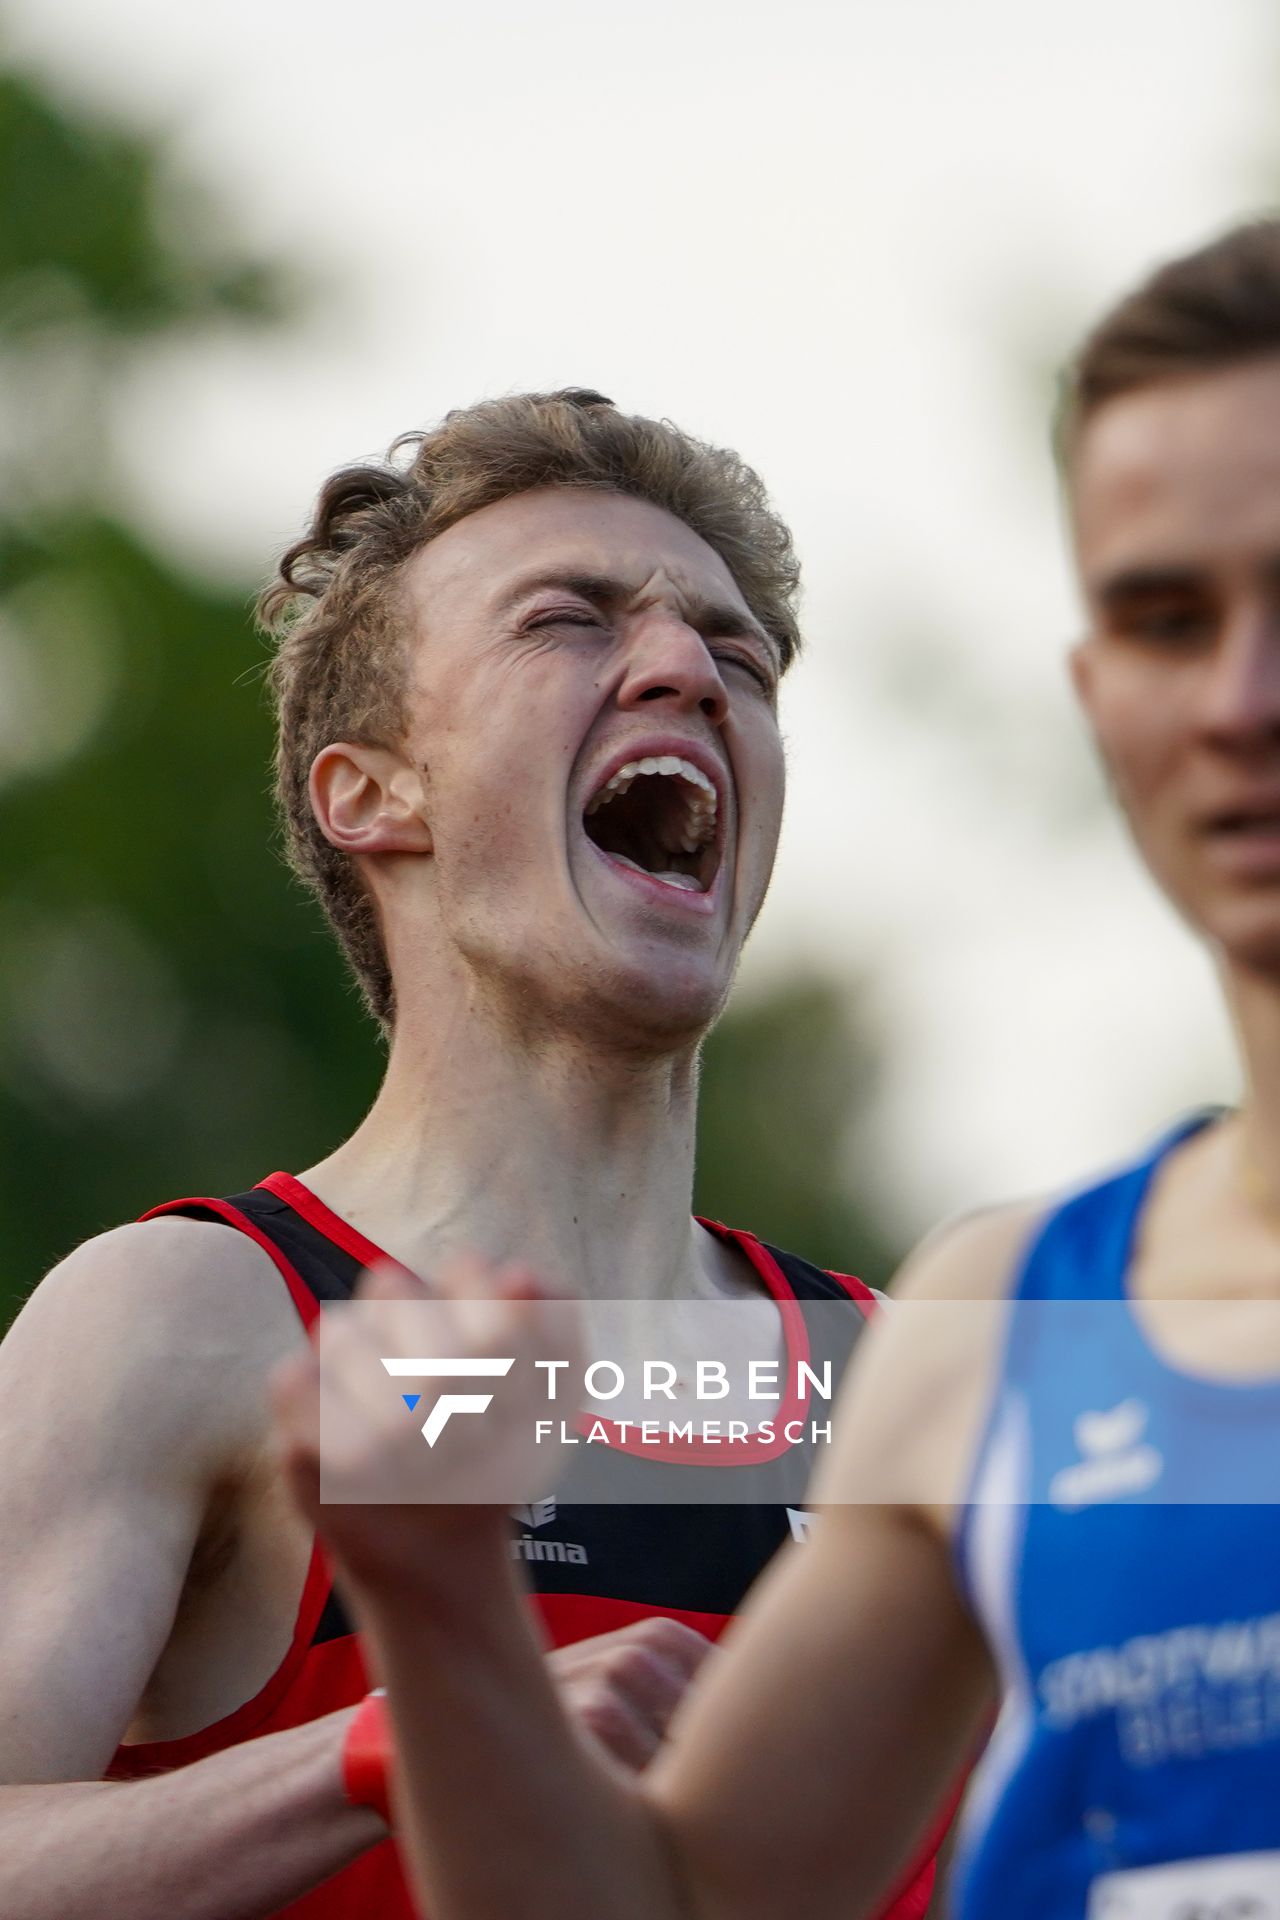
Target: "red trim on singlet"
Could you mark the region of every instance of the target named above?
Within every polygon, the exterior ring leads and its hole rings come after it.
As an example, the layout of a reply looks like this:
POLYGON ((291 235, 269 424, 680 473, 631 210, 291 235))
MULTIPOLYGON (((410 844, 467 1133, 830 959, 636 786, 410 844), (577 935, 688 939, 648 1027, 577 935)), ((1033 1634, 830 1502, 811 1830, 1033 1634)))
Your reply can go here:
POLYGON ((254 1241, 271 1259, 280 1272, 304 1326, 309 1330, 319 1317, 319 1302, 287 1257, 262 1229, 227 1200, 208 1197, 191 1197, 163 1203, 140 1216, 141 1223, 196 1207, 212 1213, 254 1241))
POLYGON ((299 1674, 332 1586, 332 1575, 319 1537, 315 1539, 290 1644, 281 1662, 262 1688, 232 1713, 187 1736, 162 1741, 131 1743, 119 1747, 108 1771, 108 1777, 118 1779, 153 1773, 188 1764, 259 1734, 299 1674))
MULTIPOLYGON (((702 1216, 695 1216, 699 1224, 717 1236, 728 1240, 743 1251, 776 1300, 795 1300, 796 1296, 774 1255, 758 1238, 747 1230, 731 1228, 721 1222, 702 1216)), ((818 1269, 827 1278, 837 1283, 858 1305, 865 1318, 871 1319, 880 1304, 872 1288, 857 1277, 824 1269, 818 1269)))
MULTIPOLYGON (((619 1423, 603 1415, 579 1413, 575 1421, 576 1431, 585 1435, 599 1425, 614 1432, 608 1443, 612 1450, 652 1461, 690 1463, 729 1469, 778 1459, 795 1444, 784 1437, 786 1424, 806 1414, 810 1398, 799 1389, 799 1364, 809 1360, 810 1349, 803 1309, 787 1276, 769 1249, 752 1234, 697 1215, 699 1225, 746 1256, 780 1312, 786 1349, 786 1398, 773 1417, 773 1439, 761 1439, 758 1433, 732 1443, 668 1439, 659 1446, 621 1438, 619 1423)), ((870 1288, 852 1276, 829 1274, 853 1299, 867 1319, 878 1305, 870 1288)))
POLYGON ((258 1188, 268 1190, 283 1200, 327 1238, 367 1267, 378 1265, 403 1266, 327 1206, 314 1192, 293 1176, 284 1172, 274 1172, 256 1184, 258 1188))

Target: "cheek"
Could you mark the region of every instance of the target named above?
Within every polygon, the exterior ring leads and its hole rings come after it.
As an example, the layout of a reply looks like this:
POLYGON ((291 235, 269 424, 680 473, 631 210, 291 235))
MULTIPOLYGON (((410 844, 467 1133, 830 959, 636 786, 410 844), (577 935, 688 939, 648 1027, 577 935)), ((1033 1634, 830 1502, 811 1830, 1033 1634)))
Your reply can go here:
POLYGON ((487 737, 478 732, 438 757, 429 789, 437 885, 452 914, 480 907, 480 902, 514 905, 515 894, 527 892, 529 883, 544 889, 550 882, 563 841, 564 775, 558 762, 531 754, 527 738, 493 727, 487 737))
POLYGON ((752 825, 763 838, 777 837, 784 803, 786 768, 782 740, 775 723, 768 719, 748 735, 745 730, 740 738, 741 792, 748 797, 743 811, 749 815, 752 825))
POLYGON ((1169 898, 1194 913, 1201 885, 1188 805, 1188 756, 1184 734, 1157 700, 1110 716, 1107 726, 1098 728, 1099 739, 1134 847, 1149 873, 1169 898))
POLYGON ((438 878, 444 885, 470 883, 469 877, 478 862, 490 863, 519 822, 514 793, 501 766, 488 752, 463 751, 457 741, 437 738, 428 766, 426 793, 438 878))
POLYGON ((1107 690, 1105 697, 1094 704, 1091 716, 1099 748, 1118 794, 1135 827, 1141 829, 1175 789, 1184 758, 1184 732, 1176 701, 1170 697, 1170 690, 1135 676, 1107 690))

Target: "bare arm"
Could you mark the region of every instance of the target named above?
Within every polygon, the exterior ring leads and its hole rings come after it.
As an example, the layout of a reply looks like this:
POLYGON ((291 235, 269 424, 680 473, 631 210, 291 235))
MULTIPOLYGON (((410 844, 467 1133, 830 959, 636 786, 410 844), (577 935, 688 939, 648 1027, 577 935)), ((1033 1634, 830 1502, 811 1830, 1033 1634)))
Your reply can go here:
POLYGON ((659 1839, 624 1774, 575 1734, 550 1685, 506 1546, 506 1530, 496 1515, 494 1528, 456 1541, 458 1584, 433 1586, 428 1607, 418 1586, 355 1598, 363 1628, 375 1637, 394 1717, 398 1763, 394 1809, 419 1899, 435 1920, 522 1919, 590 1913, 592 1920, 664 1920, 682 1910, 673 1901, 659 1839))
POLYGON ((820 1512, 807 1545, 780 1555, 754 1591, 728 1653, 675 1722, 671 1747, 645 1783, 645 1793, 683 1870, 687 1912, 701 1920, 770 1920, 799 1911, 809 1920, 850 1920, 877 1910, 971 1759, 995 1695, 995 1676, 988 1650, 959 1590, 952 1560, 952 1530, 994 1381, 1009 1276, 1033 1209, 1016 1208, 972 1218, 939 1235, 914 1255, 894 1291, 897 1304, 860 1344, 844 1390, 833 1449, 812 1490, 820 1512))
POLYGON ((160 1778, 119 1785, 100 1781, 168 1637, 213 1480, 261 1423, 262 1378, 271 1359, 301 1335, 275 1274, 232 1233, 183 1221, 121 1230, 79 1250, 37 1290, 0 1349, 0 1514, 4 1591, 0 1620, 0 1782, 0 1885, 5 1920, 77 1920, 110 1912, 145 1920, 250 1920, 297 1895, 384 1835, 377 1815, 345 1805, 338 1766, 346 1713, 218 1755, 160 1778))
POLYGON ((387 1832, 377 1814, 349 1806, 342 1795, 338 1755, 350 1709, 281 1734, 247 1743, 155 1779, 129 1783, 92 1782, 0 1788, 0 1888, 6 1920, 94 1920, 116 1914, 132 1920, 260 1920, 338 1870, 387 1832))
POLYGON ((653 1799, 687 1874, 698 1920, 772 1920, 798 1909, 814 1920, 849 1920, 876 1912, 920 1847, 972 1752, 992 1689, 986 1650, 954 1591, 944 1545, 918 1517, 893 1508, 825 1508, 804 1550, 785 1553, 757 1590, 725 1668, 724 1685, 713 1675, 653 1783, 653 1799))

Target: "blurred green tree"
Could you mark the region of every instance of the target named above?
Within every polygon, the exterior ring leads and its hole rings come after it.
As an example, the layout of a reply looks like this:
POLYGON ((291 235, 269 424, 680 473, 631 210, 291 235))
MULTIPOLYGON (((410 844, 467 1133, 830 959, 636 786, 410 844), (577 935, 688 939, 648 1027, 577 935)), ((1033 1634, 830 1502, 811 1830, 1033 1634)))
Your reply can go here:
POLYGON ((806 973, 773 987, 766 995, 734 1005, 710 1036, 704 1055, 695 1207, 700 1214, 743 1226, 828 1268, 855 1273, 870 1285, 885 1286, 903 1250, 886 1225, 881 1198, 857 1174, 856 1137, 873 1112, 880 1068, 867 1026, 859 1019, 860 996, 832 980, 806 973))
POLYGON ((156 337, 282 321, 297 303, 298 286, 236 247, 217 208, 178 180, 162 142, 96 124, 20 75, 0 75, 0 596, 0 1245, 0 1325, 43 1268, 79 1239, 179 1190, 234 1190, 277 1164, 305 1164, 348 1128, 377 1083, 380 1053, 330 942, 275 858, 269 794, 270 723, 254 680, 262 655, 248 619, 248 600, 190 576, 109 511, 114 476, 106 412, 113 385, 156 337))
MULTIPOLYGON (((154 339, 286 322, 303 297, 287 273, 244 255, 219 207, 180 181, 162 141, 98 124, 27 77, 0 73, 0 846, 0 1327, 45 1268, 80 1239, 181 1191, 234 1191, 275 1166, 305 1166, 347 1132, 375 1091, 382 1054, 326 930, 276 858, 269 795, 270 722, 255 680, 263 656, 248 619, 248 596, 220 590, 176 565, 114 511, 110 408, 121 379, 154 339)), ((699 1205, 825 1261, 883 1279, 889 1254, 869 1203, 849 1195, 843 1167, 866 1064, 841 993, 804 980, 729 1016, 708 1048, 699 1184, 699 1205)))

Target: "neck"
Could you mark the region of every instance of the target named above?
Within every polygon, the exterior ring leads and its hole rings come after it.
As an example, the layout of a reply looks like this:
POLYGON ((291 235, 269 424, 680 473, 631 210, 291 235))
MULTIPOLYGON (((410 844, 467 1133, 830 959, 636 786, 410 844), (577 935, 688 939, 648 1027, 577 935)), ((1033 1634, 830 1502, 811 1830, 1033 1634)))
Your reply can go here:
POLYGON ((511 1033, 476 1008, 437 1003, 401 1010, 385 1081, 367 1118, 342 1147, 302 1177, 332 1208, 416 1272, 427 1273, 454 1252, 477 1251, 492 1259, 525 1261, 560 1291, 593 1297, 661 1297, 699 1292, 721 1263, 690 1215, 695 1139, 697 1060, 695 1045, 662 1057, 613 1056, 597 1041, 589 1046, 559 1031, 512 1041, 511 1033))

